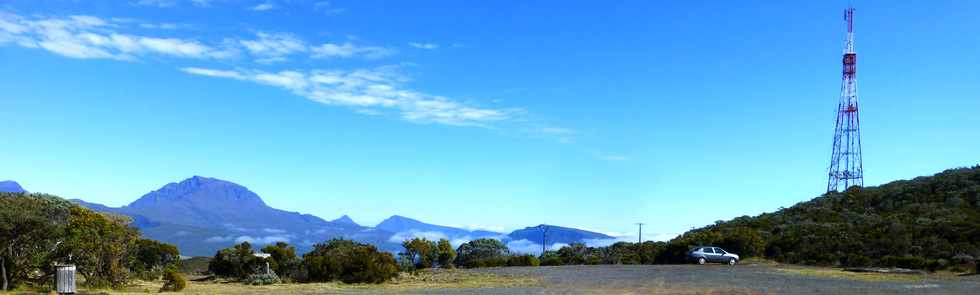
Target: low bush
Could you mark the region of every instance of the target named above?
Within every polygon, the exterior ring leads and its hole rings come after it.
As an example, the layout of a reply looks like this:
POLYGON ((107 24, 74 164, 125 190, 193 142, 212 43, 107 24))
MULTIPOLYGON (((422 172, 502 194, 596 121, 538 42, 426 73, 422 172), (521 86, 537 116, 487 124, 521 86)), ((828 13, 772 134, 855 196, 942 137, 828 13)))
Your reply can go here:
POLYGON ((162 271, 139 271, 141 272, 136 272, 134 276, 135 278, 144 281, 154 281, 160 278, 163 273, 162 271))
POLYGON ((182 290, 186 287, 186 281, 181 274, 179 274, 175 269, 169 268, 165 270, 163 275, 164 285, 161 287, 160 292, 178 292, 182 290))
POLYGON ((499 257, 494 257, 478 259, 471 259, 466 261, 462 266, 466 268, 472 268, 495 267, 501 267, 508 266, 508 258, 503 256, 499 257))
POLYGON ((925 269, 928 263, 926 259, 921 257, 915 256, 886 256, 881 259, 882 266, 903 268, 912 269, 925 269))
POLYGON ((455 265, 469 268, 478 267, 483 267, 506 266, 509 253, 508 247, 498 240, 494 239, 483 238, 471 241, 460 245, 456 250, 457 254, 455 261, 455 265))
POLYGON ((957 254, 951 258, 951 261, 955 264, 963 264, 972 262, 975 260, 973 256, 964 254, 957 254))
POLYGON ((303 256, 303 265, 307 271, 307 276, 309 281, 325 282, 338 280, 347 283, 382 283, 396 276, 399 270, 398 265, 392 254, 378 251, 375 246, 342 239, 335 239, 324 243, 314 245, 314 249, 303 256))
POLYGON ((507 264, 507 266, 539 266, 540 262, 538 258, 528 254, 529 255, 517 255, 509 257, 507 264))
POLYGON ((223 249, 217 252, 213 258, 208 263, 208 271, 216 276, 223 277, 242 279, 251 274, 262 265, 261 261, 253 255, 255 252, 250 243, 246 241, 229 248, 223 249))
POLYGON ((246 284, 251 285, 266 285, 277 284, 281 283, 280 277, 273 272, 269 273, 257 274, 250 274, 242 281, 246 284))
POLYGON ((843 266, 852 267, 863 267, 870 266, 872 262, 871 258, 858 254, 852 253, 845 256, 842 262, 841 262, 843 266))
POLYGON ((543 266, 556 266, 561 265, 563 264, 561 259, 556 252, 552 251, 548 251, 541 255, 540 259, 540 265, 543 266))

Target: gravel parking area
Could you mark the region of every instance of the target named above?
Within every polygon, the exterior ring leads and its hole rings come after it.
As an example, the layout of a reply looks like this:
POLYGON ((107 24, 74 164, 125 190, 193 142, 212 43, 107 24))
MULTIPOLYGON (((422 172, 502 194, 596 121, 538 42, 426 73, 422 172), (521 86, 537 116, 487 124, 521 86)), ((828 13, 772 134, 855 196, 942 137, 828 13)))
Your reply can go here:
POLYGON ((488 289, 449 289, 434 290, 430 293, 447 294, 978 294, 980 287, 980 276, 936 276, 890 277, 883 278, 862 276, 849 277, 850 274, 842 273, 844 277, 811 274, 812 271, 837 272, 833 269, 786 266, 742 265, 731 267, 724 265, 656 265, 634 266, 601 265, 595 266, 520 267, 477 269, 472 271, 503 276, 528 276, 536 278, 540 281, 538 285, 488 289))

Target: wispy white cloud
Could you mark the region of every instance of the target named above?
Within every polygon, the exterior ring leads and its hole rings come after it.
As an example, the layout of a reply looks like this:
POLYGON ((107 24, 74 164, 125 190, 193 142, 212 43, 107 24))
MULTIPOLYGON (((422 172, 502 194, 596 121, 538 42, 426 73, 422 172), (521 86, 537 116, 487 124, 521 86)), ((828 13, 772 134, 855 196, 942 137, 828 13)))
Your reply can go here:
POLYGON ((204 243, 223 243, 232 242, 236 243, 249 242, 250 244, 261 245, 272 244, 278 242, 290 242, 294 235, 280 235, 260 236, 240 235, 238 236, 232 235, 226 236, 213 236, 205 239, 204 243))
POLYGON ((219 243, 228 242, 234 240, 234 236, 211 236, 213 237, 206 238, 203 242, 210 243, 219 243))
POLYGON ((326 15, 333 15, 341 13, 347 9, 342 8, 338 8, 334 6, 331 2, 327 1, 318 1, 314 3, 314 11, 321 12, 326 15))
POLYGON ((559 143, 566 144, 570 144, 575 142, 574 138, 576 134, 576 131, 571 129, 546 125, 539 122, 534 122, 522 130, 523 133, 529 136, 536 137, 552 138, 559 143))
POLYGON ((213 0, 190 0, 190 2, 194 5, 201 7, 209 7, 215 1, 213 0))
POLYGON ((182 28, 188 27, 187 25, 172 23, 138 23, 139 27, 147 29, 155 29, 172 30, 176 30, 182 28))
MULTIPOLYGON (((177 6, 180 2, 184 2, 180 0, 137 0, 134 4, 142 6, 152 6, 164 8, 173 7, 177 6)), ((186 2, 199 7, 209 7, 215 0, 187 0, 186 2)))
POLYGON ((177 0, 140 0, 134 3, 137 5, 147 6, 168 7, 172 7, 176 5, 177 4, 177 0))
POLYGON ((423 238, 427 239, 431 241, 437 241, 441 239, 450 239, 447 235, 441 232, 431 231, 426 231, 410 230, 407 231, 396 233, 390 237, 388 241, 394 243, 398 243, 415 238, 423 238))
POLYGON ((626 156, 621 155, 607 154, 599 152, 596 152, 592 155, 597 159, 605 161, 626 161, 630 160, 630 158, 626 156))
POLYGON ((426 49, 430 50, 439 48, 439 45, 434 43, 425 43, 411 42, 408 44, 412 47, 422 49, 426 49))
POLYGON ((41 48, 60 55, 73 58, 98 58, 124 60, 133 60, 142 55, 154 54, 174 57, 204 59, 204 58, 219 59, 231 57, 231 52, 206 45, 196 41, 176 38, 164 38, 122 33, 117 32, 115 23, 94 16, 72 16, 65 18, 50 18, 28 19, 12 14, 0 13, 0 41, 14 41, 21 46, 31 48, 41 48))
POLYGON ((505 231, 505 227, 502 226, 486 225, 468 224, 470 225, 465 225, 461 227, 465 229, 471 231, 481 230, 501 233, 505 231))
POLYGON ((255 11, 264 11, 273 10, 279 8, 278 5, 273 2, 269 1, 250 7, 249 9, 255 11))
POLYGON ((220 42, 211 44, 193 39, 154 36, 146 34, 145 30, 174 30, 188 25, 164 23, 157 24, 122 18, 104 19, 92 16, 42 17, 25 18, 18 15, 0 12, 0 43, 15 43, 23 47, 44 49, 63 56, 75 58, 98 58, 124 60, 136 60, 145 55, 154 54, 173 57, 201 59, 225 59, 243 57, 241 53, 247 53, 246 57, 252 57, 251 61, 264 64, 285 61, 296 55, 313 58, 350 58, 359 57, 374 59, 394 55, 396 50, 378 46, 362 46, 349 41, 341 44, 326 43, 316 46, 310 46, 297 36, 287 33, 256 32, 255 38, 225 38, 220 42), (136 33, 130 32, 136 27, 144 29, 136 33), (125 26, 133 27, 126 33, 125 26))
POLYGON ((306 52, 307 48, 305 42, 290 34, 282 33, 273 33, 257 32, 258 39, 252 40, 239 40, 239 42, 248 52, 257 57, 257 62, 267 63, 272 62, 285 61, 287 56, 296 53, 306 52))
POLYGON ((198 75, 237 79, 278 87, 289 91, 294 94, 323 104, 345 106, 360 110, 370 109, 373 114, 386 114, 391 113, 405 120, 422 123, 435 123, 449 125, 490 127, 491 123, 509 120, 515 111, 506 109, 485 108, 440 96, 427 94, 406 88, 402 84, 406 78, 396 73, 396 67, 389 66, 376 68, 349 71, 333 70, 317 70, 307 71, 291 70, 276 72, 268 72, 257 70, 221 70, 191 67, 181 69, 185 72, 198 75))
POLYGON ((317 58, 347 58, 360 56, 371 59, 375 59, 390 56, 396 53, 396 50, 377 46, 359 46, 350 42, 346 42, 341 44, 331 43, 325 43, 318 46, 311 47, 312 57, 317 58))
MULTIPOLYGON (((197 75, 246 81, 280 88, 307 99, 324 104, 348 107, 361 114, 396 117, 410 122, 462 126, 474 126, 519 133, 523 130, 536 130, 526 133, 556 138, 561 142, 571 142, 572 131, 564 128, 547 126, 535 122, 523 109, 496 105, 488 107, 469 99, 458 99, 412 89, 405 85, 408 80, 398 69, 408 64, 351 70, 298 68, 287 70, 272 71, 253 69, 258 65, 295 59, 307 59, 305 65, 318 59, 355 58, 374 59, 393 55, 397 51, 386 47, 355 44, 355 38, 341 43, 323 43, 313 45, 290 33, 258 32, 251 38, 226 37, 218 39, 181 35, 187 31, 173 31, 179 24, 153 24, 134 19, 118 18, 105 19, 93 16, 80 15, 63 17, 37 15, 23 16, 0 11, 0 46, 13 44, 21 47, 42 49, 61 56, 83 59, 108 59, 129 61, 144 60, 159 57, 199 60, 218 60, 236 66, 231 69, 198 66, 180 68, 184 72, 197 75), (160 30, 168 30, 162 35, 160 30)), ((148 1, 141 5, 167 6, 172 2, 148 1)), ((423 48, 437 45, 419 43, 423 48)), ((200 2, 194 5, 210 4, 210 2, 200 2)))
POLYGON ((230 78, 241 80, 245 80, 246 78, 245 76, 235 71, 215 70, 211 69, 197 68, 184 68, 183 71, 189 73, 193 74, 213 77, 230 78))
MULTIPOLYGON (((540 255, 542 251, 542 246, 540 243, 536 243, 526 239, 517 240, 509 241, 506 245, 512 253, 525 254, 540 255)), ((558 250, 562 247, 567 246, 567 244, 561 243, 555 243, 545 248, 549 251, 554 251, 558 250)))

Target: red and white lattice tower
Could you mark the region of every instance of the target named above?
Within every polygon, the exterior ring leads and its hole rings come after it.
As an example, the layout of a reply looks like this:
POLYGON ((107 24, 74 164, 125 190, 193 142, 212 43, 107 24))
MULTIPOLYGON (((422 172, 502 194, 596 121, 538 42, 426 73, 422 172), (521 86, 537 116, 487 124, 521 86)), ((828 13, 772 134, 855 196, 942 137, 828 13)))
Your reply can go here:
POLYGON ((836 124, 833 143, 832 159, 829 167, 827 192, 845 190, 852 186, 863 186, 863 171, 859 111, 857 91, 856 70, 857 55, 854 50, 853 37, 853 30, 854 10, 853 6, 849 6, 844 15, 847 23, 847 33, 845 50, 843 54, 843 74, 840 99, 837 111, 836 124))

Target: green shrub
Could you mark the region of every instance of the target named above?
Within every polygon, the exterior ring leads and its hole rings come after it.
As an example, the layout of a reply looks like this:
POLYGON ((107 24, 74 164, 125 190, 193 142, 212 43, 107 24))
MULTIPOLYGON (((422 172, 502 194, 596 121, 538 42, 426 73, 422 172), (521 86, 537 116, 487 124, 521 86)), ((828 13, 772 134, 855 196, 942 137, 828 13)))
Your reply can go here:
POLYGON ((841 263, 845 266, 852 267, 865 267, 871 265, 872 261, 871 259, 865 256, 858 254, 851 253, 846 256, 841 263))
POLYGON ((460 245, 456 250, 457 254, 455 261, 456 266, 471 267, 482 267, 503 266, 507 266, 507 257, 509 250, 500 240, 484 238, 471 241, 460 245))
POLYGON ((555 266, 562 265, 562 261, 560 256, 556 252, 552 251, 547 251, 541 255, 540 259, 540 266, 555 266))
POLYGON ((277 284, 281 283, 280 277, 273 272, 269 273, 257 274, 250 274, 242 281, 246 284, 251 285, 266 285, 277 284))
POLYGON ((144 281, 154 281, 162 277, 163 271, 147 270, 143 270, 145 271, 137 271, 135 274, 135 278, 144 281))
POLYGON ((881 263, 883 266, 913 269, 924 269, 927 267, 927 263, 926 259, 921 257, 915 256, 886 256, 881 259, 881 263))
POLYGON ((262 265, 261 261, 253 255, 255 253, 250 243, 246 241, 232 247, 220 250, 215 255, 209 262, 208 266, 208 270, 216 276, 242 279, 251 274, 262 265))
POLYGON ((962 264, 969 263, 974 261, 974 257, 969 255, 963 254, 954 255, 951 259, 953 263, 958 264, 962 264))
POLYGON ((399 269, 396 261, 390 253, 380 252, 374 246, 343 239, 336 239, 323 243, 314 245, 314 249, 303 256, 303 264, 307 272, 308 281, 326 282, 338 280, 347 283, 382 283, 396 276, 399 269))
POLYGON ((498 267, 503 267, 508 265, 508 258, 504 256, 496 256, 498 257, 493 257, 478 259, 471 259, 466 261, 462 266, 468 268, 498 267))
MULTIPOLYGON (((270 254, 270 258, 268 260, 271 270, 275 272, 283 282, 289 282, 300 281, 302 275, 300 271, 302 262, 301 259, 296 256, 294 247, 284 242, 279 242, 262 248, 262 252, 270 254)), ((261 262, 259 266, 261 267, 261 262)))
POLYGON ((182 290, 186 287, 186 281, 181 274, 179 274, 174 268, 169 268, 165 270, 163 275, 164 285, 161 287, 160 292, 178 292, 182 290))
POLYGON ((528 255, 517 255, 509 257, 507 264, 507 266, 539 266, 540 262, 537 258, 532 255, 526 254, 528 255))

